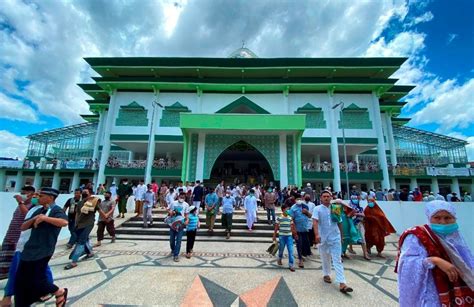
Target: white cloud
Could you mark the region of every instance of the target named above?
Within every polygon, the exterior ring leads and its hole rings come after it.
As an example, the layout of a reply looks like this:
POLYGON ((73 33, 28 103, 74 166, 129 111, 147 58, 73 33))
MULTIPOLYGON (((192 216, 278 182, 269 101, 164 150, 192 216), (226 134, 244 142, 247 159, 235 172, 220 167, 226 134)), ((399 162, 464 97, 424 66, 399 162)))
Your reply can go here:
POLYGON ((4 94, 0 92, 0 110, 2 110, 0 113, 0 118, 3 118, 11 120, 18 121, 37 122, 38 118, 35 110, 29 106, 16 99, 9 97, 4 94))
POLYGON ((427 13, 426 11, 423 15, 413 18, 412 20, 408 25, 408 26, 412 26, 416 25, 420 23, 423 23, 431 21, 434 17, 434 16, 429 10, 427 13))
POLYGON ((465 129, 474 124, 474 78, 461 85, 452 84, 446 88, 450 88, 435 97, 433 101, 429 103, 422 109, 414 114, 412 118, 412 124, 419 125, 434 123, 440 125, 439 131, 443 133, 450 133, 454 128, 465 129))
POLYGON ((8 131, 4 130, 0 130, 0 157, 15 158, 21 158, 25 157, 28 143, 28 140, 24 137, 18 136, 8 131))
POLYGON ((447 44, 448 45, 456 38, 458 37, 458 34, 453 33, 449 33, 448 35, 447 44))

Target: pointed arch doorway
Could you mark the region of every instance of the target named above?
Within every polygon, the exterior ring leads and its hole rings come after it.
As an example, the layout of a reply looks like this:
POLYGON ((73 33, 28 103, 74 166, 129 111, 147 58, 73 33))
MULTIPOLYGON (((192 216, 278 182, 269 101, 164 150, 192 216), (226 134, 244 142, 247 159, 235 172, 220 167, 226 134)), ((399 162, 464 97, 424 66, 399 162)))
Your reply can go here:
POLYGON ((237 183, 254 184, 259 183, 267 186, 271 182, 275 182, 271 166, 266 158, 259 150, 244 140, 240 140, 227 147, 217 158, 211 170, 211 180, 225 180, 226 183, 237 183))

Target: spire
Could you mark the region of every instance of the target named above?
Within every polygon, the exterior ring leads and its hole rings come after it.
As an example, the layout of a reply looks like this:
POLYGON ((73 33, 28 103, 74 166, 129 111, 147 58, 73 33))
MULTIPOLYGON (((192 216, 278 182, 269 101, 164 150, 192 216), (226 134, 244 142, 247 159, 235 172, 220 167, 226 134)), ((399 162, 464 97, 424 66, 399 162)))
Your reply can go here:
POLYGON ((229 55, 228 58, 258 58, 258 56, 253 52, 249 49, 245 47, 245 42, 243 39, 242 43, 242 47, 236 50, 229 55))

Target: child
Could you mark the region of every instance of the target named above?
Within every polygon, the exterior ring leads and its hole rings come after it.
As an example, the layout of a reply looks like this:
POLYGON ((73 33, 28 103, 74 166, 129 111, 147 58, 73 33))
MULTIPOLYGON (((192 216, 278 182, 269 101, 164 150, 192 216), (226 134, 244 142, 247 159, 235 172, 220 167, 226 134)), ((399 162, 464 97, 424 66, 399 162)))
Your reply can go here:
POLYGON ((187 241, 186 244, 186 258, 190 259, 192 254, 193 249, 196 235, 198 229, 200 225, 199 218, 197 212, 197 207, 191 205, 190 209, 190 213, 187 217, 185 222, 186 228, 187 241))
POLYGON ((288 214, 289 208, 288 204, 284 203, 281 208, 283 214, 277 217, 274 230, 273 241, 276 241, 277 232, 279 232, 279 244, 278 265, 282 265, 283 252, 286 246, 288 251, 289 263, 289 268, 291 272, 295 271, 294 265, 293 248, 293 235, 297 241, 298 240, 298 236, 291 216, 288 214))

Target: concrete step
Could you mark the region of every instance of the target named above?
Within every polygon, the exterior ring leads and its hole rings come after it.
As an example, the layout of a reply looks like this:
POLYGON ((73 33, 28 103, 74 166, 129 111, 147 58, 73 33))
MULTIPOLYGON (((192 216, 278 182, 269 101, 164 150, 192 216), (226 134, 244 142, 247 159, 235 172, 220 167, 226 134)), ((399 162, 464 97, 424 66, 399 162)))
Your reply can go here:
MULTIPOLYGON (((243 237, 231 236, 229 240, 222 236, 213 236, 199 235, 199 233, 196 237, 196 242, 211 242, 234 243, 258 243, 256 244, 266 243, 270 244, 272 242, 271 238, 253 237, 243 237)), ((117 240, 138 241, 169 241, 169 235, 146 235, 148 236, 129 234, 121 234, 116 237, 117 240)), ((183 235, 182 241, 186 242, 186 235, 183 235)), ((182 245, 182 251, 184 247, 185 249, 185 245, 182 245)))
MULTIPOLYGON (((134 219, 125 223, 120 227, 129 228, 141 228, 144 222, 140 219, 134 219)), ((269 230, 273 231, 274 227, 273 225, 269 225, 266 223, 259 223, 255 225, 255 230, 269 230)), ((159 220, 154 220, 153 228, 164 228, 169 229, 168 225, 164 224, 163 219, 159 220)), ((232 226, 233 229, 242 229, 247 230, 247 225, 243 222, 236 222, 234 219, 232 226)), ((220 219, 215 222, 215 229, 223 229, 220 219)), ((201 225, 201 228, 205 228, 205 224, 204 221, 201 225)))
MULTIPOLYGON (((117 234, 136 235, 144 236, 155 235, 169 235, 169 229, 156 227, 158 225, 154 225, 151 227, 145 228, 131 227, 129 228, 125 227, 121 227, 115 230, 117 234)), ((273 235, 273 230, 256 230, 252 231, 236 229, 232 231, 232 236, 237 237, 262 237, 271 238, 273 235)), ((206 229, 202 228, 198 230, 198 236, 208 236, 223 237, 227 235, 223 229, 216 229, 212 234, 208 233, 206 229)))
MULTIPOLYGON (((233 216, 233 223, 246 223, 246 218, 243 216, 233 216)), ((156 222, 163 222, 166 215, 162 214, 164 215, 152 215, 153 221, 156 222)), ((257 219, 257 224, 267 224, 267 218, 262 216, 257 216, 258 220, 257 219)), ((143 217, 141 216, 138 216, 131 218, 130 221, 143 221, 143 217)), ((222 215, 218 215, 216 218, 216 223, 220 223, 222 215)), ((199 219, 201 222, 205 222, 206 218, 200 214, 199 219)))

